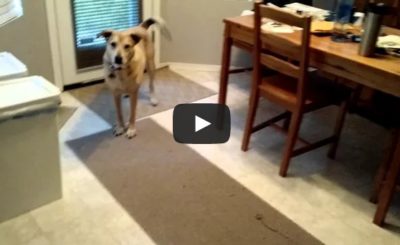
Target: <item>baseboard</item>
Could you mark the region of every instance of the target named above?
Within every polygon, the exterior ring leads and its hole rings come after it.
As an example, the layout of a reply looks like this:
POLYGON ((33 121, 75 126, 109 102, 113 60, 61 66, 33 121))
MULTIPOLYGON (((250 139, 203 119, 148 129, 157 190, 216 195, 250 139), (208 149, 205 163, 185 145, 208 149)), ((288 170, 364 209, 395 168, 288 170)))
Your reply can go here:
POLYGON ((167 67, 169 67, 169 63, 165 62, 166 63, 161 63, 157 64, 157 69, 161 69, 167 67))
MULTIPOLYGON (((187 70, 196 71, 200 71, 219 72, 222 66, 218 65, 199 64, 189 63, 182 63, 174 62, 170 62, 168 63, 161 63, 164 64, 168 64, 168 66, 172 69, 187 70)), ((239 69, 243 69, 244 67, 231 66, 230 69, 230 70, 239 69)))
POLYGON ((203 71, 213 71, 217 72, 220 71, 220 65, 216 65, 200 64, 185 63, 169 62, 169 67, 172 69, 188 70, 203 71))

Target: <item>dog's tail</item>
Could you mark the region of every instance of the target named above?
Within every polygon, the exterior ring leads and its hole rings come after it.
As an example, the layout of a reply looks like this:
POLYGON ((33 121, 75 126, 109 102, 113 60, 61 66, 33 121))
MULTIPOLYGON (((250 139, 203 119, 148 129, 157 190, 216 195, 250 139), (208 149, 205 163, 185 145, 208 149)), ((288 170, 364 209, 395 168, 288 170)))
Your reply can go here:
POLYGON ((149 18, 147 19, 141 23, 141 26, 146 29, 147 29, 151 28, 149 27, 155 24, 158 24, 159 23, 158 20, 157 20, 154 18, 149 18))
POLYGON ((169 40, 171 40, 171 34, 167 27, 166 23, 165 22, 162 18, 159 17, 157 18, 152 17, 147 19, 140 24, 140 26, 146 29, 149 29, 152 25, 156 24, 160 29, 162 35, 164 36, 169 40))

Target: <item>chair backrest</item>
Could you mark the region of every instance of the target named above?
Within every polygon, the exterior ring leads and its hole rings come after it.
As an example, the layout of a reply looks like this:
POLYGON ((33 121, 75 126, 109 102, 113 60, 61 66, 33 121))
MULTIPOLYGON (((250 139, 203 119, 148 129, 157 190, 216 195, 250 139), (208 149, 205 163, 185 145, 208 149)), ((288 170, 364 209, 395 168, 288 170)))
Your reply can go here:
POLYGON ((255 26, 253 63, 255 76, 261 76, 261 69, 262 65, 294 78, 298 79, 298 97, 303 100, 304 97, 308 71, 309 61, 310 32, 311 26, 311 17, 304 17, 277 9, 263 4, 259 1, 256 0, 254 10, 255 10, 254 21, 255 26), (302 28, 300 42, 293 42, 274 33, 263 32, 261 29, 263 17, 264 18, 284 24, 297 27, 302 28))

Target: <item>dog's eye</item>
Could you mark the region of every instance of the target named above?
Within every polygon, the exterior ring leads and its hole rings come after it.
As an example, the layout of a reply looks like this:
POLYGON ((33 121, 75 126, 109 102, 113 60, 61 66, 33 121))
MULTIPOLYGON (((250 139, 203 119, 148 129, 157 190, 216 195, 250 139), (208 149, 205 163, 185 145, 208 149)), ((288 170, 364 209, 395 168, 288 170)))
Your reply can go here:
POLYGON ((124 46, 125 49, 129 49, 131 46, 127 44, 127 45, 124 46))
POLYGON ((117 44, 115 43, 117 42, 111 42, 110 46, 111 45, 114 49, 115 48, 117 44))

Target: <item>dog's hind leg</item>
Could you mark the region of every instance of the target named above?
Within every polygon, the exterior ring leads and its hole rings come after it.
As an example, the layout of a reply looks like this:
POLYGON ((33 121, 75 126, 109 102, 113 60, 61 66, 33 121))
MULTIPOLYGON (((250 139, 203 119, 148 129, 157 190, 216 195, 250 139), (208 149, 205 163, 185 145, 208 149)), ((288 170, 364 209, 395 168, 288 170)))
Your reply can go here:
POLYGON ((158 105, 158 101, 155 95, 154 81, 155 79, 155 64, 153 59, 149 59, 147 63, 147 71, 149 75, 149 93, 150 101, 153 106, 157 106, 158 105))
POLYGON ((126 136, 130 139, 136 136, 136 129, 135 125, 136 121, 136 112, 137 106, 138 92, 138 88, 135 92, 131 93, 130 94, 130 117, 128 127, 126 134, 126 136))
POLYGON ((123 134, 125 130, 124 127, 124 123, 122 110, 121 101, 121 95, 119 94, 114 94, 114 102, 116 110, 116 124, 113 130, 113 134, 116 136, 119 136, 123 134))

